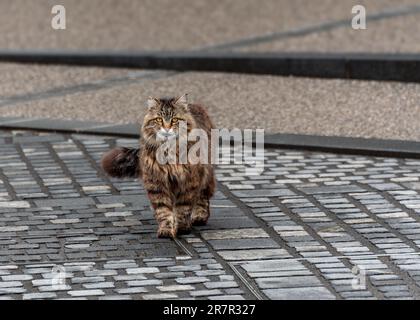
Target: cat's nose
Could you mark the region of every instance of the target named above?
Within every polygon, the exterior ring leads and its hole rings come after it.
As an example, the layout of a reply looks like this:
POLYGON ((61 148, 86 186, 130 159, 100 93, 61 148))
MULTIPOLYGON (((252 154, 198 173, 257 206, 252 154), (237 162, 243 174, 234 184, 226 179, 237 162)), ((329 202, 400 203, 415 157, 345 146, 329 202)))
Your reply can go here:
POLYGON ((162 128, 161 134, 164 136, 170 136, 171 134, 169 131, 169 129, 162 128))

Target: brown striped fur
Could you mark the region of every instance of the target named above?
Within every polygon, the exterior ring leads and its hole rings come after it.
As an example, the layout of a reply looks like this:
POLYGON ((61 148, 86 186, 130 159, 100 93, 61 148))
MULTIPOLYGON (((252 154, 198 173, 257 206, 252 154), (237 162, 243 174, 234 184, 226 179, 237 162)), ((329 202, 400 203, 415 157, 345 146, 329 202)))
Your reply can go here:
MULTIPOLYGON (((140 149, 115 148, 103 156, 102 165, 105 171, 112 176, 118 177, 138 175, 142 179, 150 201, 155 212, 155 216, 158 223, 158 236, 175 238, 178 233, 185 233, 190 231, 192 225, 201 225, 206 224, 210 214, 209 201, 215 191, 215 181, 213 168, 211 164, 160 164, 156 158, 156 151, 162 143, 155 138, 161 127, 170 128, 177 132, 177 123, 172 123, 174 118, 186 121, 188 133, 195 128, 205 129, 210 143, 210 133, 213 125, 204 107, 194 104, 188 104, 185 95, 177 98, 162 99, 150 98, 148 102, 149 110, 145 116, 141 131, 140 149), (134 169, 131 156, 137 152, 138 165, 134 169), (127 162, 120 161, 127 156, 127 162), (158 117, 162 122, 157 122, 158 117)), ((195 142, 189 142, 189 147, 195 142)))

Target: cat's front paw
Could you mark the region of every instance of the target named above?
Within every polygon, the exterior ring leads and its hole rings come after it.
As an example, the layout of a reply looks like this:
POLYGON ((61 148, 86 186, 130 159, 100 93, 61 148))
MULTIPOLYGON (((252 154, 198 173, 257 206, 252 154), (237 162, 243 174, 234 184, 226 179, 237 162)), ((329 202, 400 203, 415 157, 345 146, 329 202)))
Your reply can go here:
POLYGON ((206 225, 209 218, 209 210, 206 208, 199 207, 195 207, 192 214, 192 225, 197 226, 202 226, 206 225))
POLYGON ((178 225, 178 234, 187 234, 191 233, 192 225, 191 220, 189 219, 183 223, 178 225))
POLYGON ((196 226, 203 226, 207 224, 208 218, 202 217, 197 217, 193 219, 193 225, 196 226))
POLYGON ((158 227, 157 236, 160 238, 176 238, 176 236, 178 232, 178 224, 176 220, 175 220, 171 211, 165 210, 167 211, 156 211, 155 214, 157 215, 158 219, 158 227))
POLYGON ((157 232, 157 236, 160 238, 172 238, 172 239, 176 238, 177 234, 177 230, 176 228, 164 226, 165 227, 159 227, 157 232))

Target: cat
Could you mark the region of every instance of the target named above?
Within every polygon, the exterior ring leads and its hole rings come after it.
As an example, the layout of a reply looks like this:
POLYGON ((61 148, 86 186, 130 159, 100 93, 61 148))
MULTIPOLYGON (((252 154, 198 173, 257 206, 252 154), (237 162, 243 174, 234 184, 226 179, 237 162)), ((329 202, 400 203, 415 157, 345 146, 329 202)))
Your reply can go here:
MULTIPOLYGON (((101 161, 102 168, 109 176, 118 178, 131 177, 137 177, 142 180, 149 199, 153 208, 158 225, 157 237, 165 237, 174 238, 179 234, 191 232, 192 225, 206 225, 210 215, 210 206, 209 201, 215 191, 215 184, 214 169, 211 162, 193 164, 189 161, 183 164, 162 164, 157 161, 157 151, 164 141, 174 138, 178 140, 180 132, 179 127, 180 123, 185 123, 188 134, 193 129, 203 129, 207 135, 208 141, 211 141, 211 130, 214 126, 205 108, 201 105, 188 103, 186 94, 175 98, 156 98, 150 97, 147 102, 148 108, 141 129, 140 148, 129 148, 117 147, 104 154, 101 161)), ((188 142, 187 147, 191 148, 191 142, 188 142)))

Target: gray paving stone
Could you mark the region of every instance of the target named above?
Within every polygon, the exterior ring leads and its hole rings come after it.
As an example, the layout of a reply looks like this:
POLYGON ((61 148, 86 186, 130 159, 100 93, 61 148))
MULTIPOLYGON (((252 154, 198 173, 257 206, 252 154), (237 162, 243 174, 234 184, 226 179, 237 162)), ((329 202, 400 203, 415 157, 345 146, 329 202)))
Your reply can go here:
POLYGON ((0 288, 0 296, 3 295, 23 294, 24 293, 27 291, 25 288, 21 287, 12 287, 10 288, 0 288))
POLYGON ((262 278, 258 278, 255 280, 258 286, 263 289, 278 288, 288 288, 311 287, 317 287, 322 286, 321 282, 314 276, 294 276, 290 277, 280 277, 262 278))
POLYGON ((123 281, 140 280, 146 280, 147 278, 147 277, 141 274, 135 274, 133 275, 121 275, 115 276, 112 278, 116 281, 123 281))
POLYGON ((211 300, 245 300, 243 296, 239 295, 221 295, 219 296, 209 296, 208 298, 211 300))
POLYGON ((101 296, 97 298, 100 300, 132 300, 134 299, 130 296, 126 295, 109 295, 105 296, 101 296))
POLYGON ((261 228, 244 228, 242 229, 238 229, 209 231, 203 231, 201 234, 204 239, 209 240, 235 239, 256 238, 269 238, 268 234, 261 228))
POLYGON ((97 199, 100 203, 104 204, 119 203, 127 203, 138 204, 143 205, 148 208, 149 207, 149 203, 147 198, 145 195, 141 195, 135 194, 137 195, 133 195, 103 196, 97 197, 97 199))
POLYGON ((170 299, 174 299, 178 298, 178 296, 177 294, 169 293, 161 293, 159 294, 146 294, 141 297, 146 300, 161 300, 170 299))
POLYGON ((126 270, 127 274, 144 274, 155 273, 159 272, 159 269, 155 267, 147 267, 145 268, 127 268, 126 270))
POLYGON ((237 197, 241 198, 260 197, 272 197, 287 196, 291 196, 295 195, 295 193, 288 189, 273 189, 269 190, 260 190, 240 191, 235 191, 231 192, 237 197))
POLYGON ((20 281, 3 281, 1 282, 0 283, 0 289, 2 288, 6 288, 19 287, 23 286, 22 282, 20 281))
POLYGON ((218 289, 214 289, 210 290, 201 290, 191 291, 190 294, 193 297, 208 297, 214 295, 212 296, 222 295, 222 291, 221 291, 218 289))
POLYGON ((131 287, 132 286, 151 286, 162 285, 162 280, 152 279, 148 279, 150 280, 141 280, 127 281, 127 285, 131 287))
POLYGON ((131 288, 126 288, 116 289, 115 291, 119 294, 134 294, 145 293, 149 291, 146 288, 142 287, 129 287, 131 288))
POLYGON ((165 292, 179 291, 183 291, 194 290, 194 287, 190 285, 170 285, 166 286, 159 286, 156 288, 160 291, 165 292))
POLYGON ((24 300, 41 299, 53 299, 57 297, 56 293, 51 293, 46 292, 42 293, 31 293, 23 294, 23 298, 24 300))
POLYGON ((329 292, 326 288, 322 287, 310 287, 306 288, 298 288, 276 289, 269 289, 263 290, 264 293, 268 298, 276 300, 327 300, 336 299, 334 295, 329 292))
POLYGON ((67 293, 74 297, 89 296, 98 296, 106 294, 101 290, 73 290, 75 291, 70 291, 67 293))
POLYGON ((214 289, 229 288, 233 288, 238 287, 238 284, 234 281, 220 281, 216 282, 205 282, 204 285, 207 289, 214 289))
POLYGON ((250 262, 242 265, 242 268, 249 272, 265 272, 273 271, 296 270, 307 270, 300 262, 290 259, 286 260, 269 260, 250 262))
POLYGON ((199 271, 195 271, 194 274, 199 277, 215 276, 218 275, 224 274, 224 271, 222 270, 201 270, 199 271))
POLYGON ((193 277, 189 277, 179 278, 175 279, 176 282, 180 284, 188 284, 203 283, 209 281, 210 281, 207 277, 203 277, 191 276, 193 277))
POLYGON ((38 289, 41 292, 45 292, 66 291, 71 290, 71 286, 67 285, 60 285, 52 286, 51 281, 49 285, 41 286, 39 286, 38 289))
POLYGON ((366 190, 354 185, 346 185, 344 186, 324 186, 318 187, 298 188, 303 192, 309 194, 332 194, 345 193, 362 192, 366 190))
POLYGON ((271 239, 265 238, 260 239, 240 239, 218 240, 208 240, 215 250, 227 250, 232 248, 237 249, 246 249, 269 248, 276 248, 278 245, 271 239))
POLYGON ((3 276, 1 277, 3 281, 10 282, 19 281, 32 280, 33 278, 33 276, 31 275, 26 275, 23 274, 19 275, 9 275, 3 276))
MULTIPOLYGON (((71 199, 51 199, 39 200, 35 200, 36 205, 39 207, 70 207, 75 204, 75 200, 70 198, 71 199)), ((93 205, 94 203, 93 199, 91 198, 85 197, 87 198, 78 198, 77 200, 77 204, 78 206, 83 205, 93 205)))
POLYGON ((186 275, 182 272, 161 272, 157 274, 155 274, 155 277, 158 279, 169 279, 181 277, 183 277, 186 275))
POLYGON ((246 250, 226 250, 218 252, 222 258, 228 261, 251 260, 272 259, 285 257, 286 258, 290 257, 290 256, 285 249, 250 249, 246 250))
POLYGON ((103 277, 73 277, 72 279, 71 277, 71 282, 75 284, 92 283, 104 282, 105 280, 105 278, 103 277))
POLYGON ((86 270, 88 271, 84 271, 85 276, 89 277, 106 276, 113 276, 118 274, 116 270, 86 270))
POLYGON ((100 282, 96 283, 85 283, 81 285, 86 289, 105 289, 114 288, 115 286, 113 282, 100 282))

